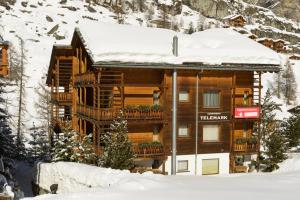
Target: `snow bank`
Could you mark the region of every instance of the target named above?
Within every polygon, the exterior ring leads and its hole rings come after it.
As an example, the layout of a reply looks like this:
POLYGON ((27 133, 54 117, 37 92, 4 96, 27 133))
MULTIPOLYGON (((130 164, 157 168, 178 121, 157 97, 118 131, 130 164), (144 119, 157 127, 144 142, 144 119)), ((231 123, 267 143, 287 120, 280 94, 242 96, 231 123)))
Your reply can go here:
MULTIPOLYGON (((118 200, 122 199, 127 200, 146 200, 187 199, 203 199, 218 200, 222 199, 241 200, 250 200, 254 199, 258 200, 273 199, 271 200, 294 199, 298 199, 300 195, 299 185, 300 183, 300 168, 296 171, 287 170, 289 173, 265 173, 243 174, 237 174, 225 176, 167 176, 148 174, 132 174, 122 171, 98 168, 74 163, 58 163, 54 164, 41 164, 42 169, 48 169, 51 171, 44 173, 45 179, 53 177, 53 172, 58 173, 56 179, 62 184, 69 185, 67 193, 61 193, 57 195, 53 195, 49 194, 27 199, 28 200, 96 200, 100 199, 109 200, 118 200), (81 188, 79 184, 84 182, 89 184, 94 184, 100 186, 96 188, 81 188)), ((292 164, 299 166, 300 161, 300 157, 296 156, 292 164)))
POLYGON ((279 54, 239 33, 231 29, 220 28, 216 28, 194 33, 190 35, 175 32, 171 30, 123 25, 89 21, 91 22, 80 23, 77 29, 83 37, 86 46, 95 62, 111 61, 126 62, 149 63, 157 63, 180 64, 187 62, 193 62, 202 63, 210 65, 220 65, 223 63, 248 64, 263 64, 267 65, 272 64, 277 65, 281 65, 282 59, 279 54), (175 57, 172 52, 172 42, 175 35, 179 37, 179 56, 175 57))
POLYGON ((300 170, 300 153, 291 153, 287 156, 289 156, 289 158, 283 162, 279 164, 280 168, 274 173, 281 173, 298 171, 299 172, 300 170))
MULTIPOLYGON (((132 174, 128 171, 115 170, 106 168, 102 168, 83 164, 66 162, 60 162, 56 163, 39 163, 37 167, 37 178, 36 183, 42 188, 48 191, 52 184, 58 184, 58 193, 69 192, 74 191, 78 191, 89 188, 100 187, 109 187, 113 185, 119 184, 127 180, 127 186, 122 185, 125 187, 132 185, 136 187, 141 187, 138 183, 129 182, 128 179, 133 179, 139 175, 135 174, 132 174)), ((147 177, 147 174, 143 175, 147 177)))

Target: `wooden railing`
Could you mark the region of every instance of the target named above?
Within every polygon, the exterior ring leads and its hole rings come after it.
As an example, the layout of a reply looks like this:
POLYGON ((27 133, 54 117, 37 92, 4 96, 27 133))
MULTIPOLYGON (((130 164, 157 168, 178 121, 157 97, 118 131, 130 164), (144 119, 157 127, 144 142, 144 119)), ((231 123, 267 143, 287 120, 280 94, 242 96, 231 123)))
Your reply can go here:
POLYGON ((133 152, 138 156, 136 157, 148 157, 159 156, 163 156, 164 154, 164 148, 162 147, 151 147, 153 146, 145 147, 141 147, 137 145, 135 145, 131 148, 133 148, 133 152))
POLYGON ((8 74, 8 70, 7 66, 0 66, 0 75, 3 76, 7 76, 8 74))
POLYGON ((69 117, 58 117, 60 118, 55 118, 52 120, 52 124, 53 126, 57 124, 58 125, 62 127, 64 127, 68 128, 71 124, 71 118, 69 117))
MULTIPOLYGON (((78 105, 77 106, 77 113, 93 119, 99 121, 111 121, 117 118, 118 115, 120 111, 120 109, 114 108, 107 108, 109 109, 101 108, 96 108, 88 106, 78 105)), ((148 111, 139 111, 137 110, 131 111, 124 109, 124 113, 125 119, 130 120, 162 120, 163 118, 163 112, 159 110, 157 111, 150 110, 148 111)))
POLYGON ((258 151, 258 145, 256 144, 250 144, 244 143, 246 144, 234 144, 234 151, 239 152, 254 152, 258 151))
POLYGON ((74 77, 74 81, 75 85, 77 83, 94 83, 96 81, 95 74, 90 72, 87 72, 87 73, 75 75, 74 77))
POLYGON ((62 102, 67 102, 65 101, 70 102, 72 101, 72 93, 60 92, 56 93, 52 93, 52 100, 62 102))

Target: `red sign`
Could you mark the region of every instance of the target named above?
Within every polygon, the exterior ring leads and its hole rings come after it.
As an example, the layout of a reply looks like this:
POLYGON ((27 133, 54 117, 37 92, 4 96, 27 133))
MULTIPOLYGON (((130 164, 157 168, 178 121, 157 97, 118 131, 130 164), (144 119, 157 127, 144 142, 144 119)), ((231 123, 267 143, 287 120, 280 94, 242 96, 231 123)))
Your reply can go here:
POLYGON ((260 108, 258 107, 237 107, 239 108, 235 108, 235 118, 259 118, 260 116, 260 108))

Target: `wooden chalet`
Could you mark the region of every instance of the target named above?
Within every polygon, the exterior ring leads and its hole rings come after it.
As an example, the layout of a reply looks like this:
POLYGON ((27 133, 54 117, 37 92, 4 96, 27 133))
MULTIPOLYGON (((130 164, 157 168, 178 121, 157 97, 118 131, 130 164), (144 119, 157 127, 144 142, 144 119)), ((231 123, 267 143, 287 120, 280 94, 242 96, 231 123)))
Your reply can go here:
POLYGON ((285 45, 285 41, 280 39, 276 40, 274 40, 273 43, 273 48, 272 46, 273 50, 274 50, 278 52, 284 52, 286 50, 285 45))
POLYGON ((294 54, 290 56, 289 59, 294 60, 300 60, 300 55, 298 54, 294 54))
POLYGON ((244 27, 247 21, 246 20, 242 15, 230 15, 228 16, 224 18, 223 18, 225 22, 226 25, 232 27, 244 27))
POLYGON ((258 43, 262 44, 267 47, 271 49, 273 49, 274 41, 270 38, 260 38, 256 40, 258 43))
POLYGON ((251 34, 247 37, 253 40, 256 40, 258 38, 255 34, 251 34))
POLYGON ((8 67, 8 51, 9 43, 7 41, 3 41, 0 35, 0 76, 7 76, 9 72, 8 67))
MULTIPOLYGON (((122 109, 128 122, 128 136, 133 144, 133 150, 137 155, 136 164, 160 169, 164 172, 170 173, 172 141, 172 120, 174 85, 176 90, 177 115, 176 119, 177 145, 177 172, 184 174, 220 174, 238 171, 245 171, 244 162, 237 162, 237 158, 250 159, 258 152, 259 142, 258 143, 259 132, 254 132, 253 127, 260 121, 261 77, 262 73, 279 71, 279 64, 259 63, 251 64, 239 63, 205 64, 199 61, 179 62, 180 57, 164 54, 158 62, 158 55, 153 56, 151 61, 151 54, 143 54, 137 47, 133 47, 128 50, 123 44, 135 41, 135 45, 143 45, 135 40, 135 34, 150 32, 145 40, 148 45, 156 45, 152 40, 156 31, 162 37, 174 37, 174 31, 155 29, 151 29, 114 25, 113 29, 115 33, 109 29, 110 25, 101 24, 97 27, 107 28, 94 34, 96 38, 91 33, 83 28, 75 30, 72 41, 70 46, 54 46, 49 67, 47 83, 51 88, 53 107, 53 125, 57 131, 65 119, 72 119, 72 127, 82 135, 93 133, 93 139, 96 151, 101 155, 102 149, 101 134, 105 133, 116 116, 122 109), (110 40, 109 36, 124 31, 123 36, 132 31, 125 40, 110 40), (106 46, 111 44, 112 54, 108 54, 106 46), (121 54, 122 49, 135 52, 121 54), (108 38, 102 38, 106 30, 108 38), (195 165, 195 154, 198 160, 195 165)), ((245 39, 259 49, 275 55, 273 52, 245 37, 245 39)), ((170 46, 170 53, 173 44, 167 41, 170 46)), ((162 41, 158 41, 157 45, 161 45, 162 41)))

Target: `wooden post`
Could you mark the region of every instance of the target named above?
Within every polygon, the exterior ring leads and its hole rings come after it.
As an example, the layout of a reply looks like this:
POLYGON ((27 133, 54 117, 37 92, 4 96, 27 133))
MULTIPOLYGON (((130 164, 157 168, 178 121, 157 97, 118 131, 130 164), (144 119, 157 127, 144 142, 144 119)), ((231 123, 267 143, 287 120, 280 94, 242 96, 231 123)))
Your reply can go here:
POLYGON ((122 73, 121 76, 121 107, 124 108, 124 92, 125 88, 124 83, 124 73, 122 73))
MULTIPOLYGON (((236 92, 236 72, 233 72, 232 83, 232 101, 231 110, 232 122, 231 126, 230 143, 231 157, 235 158, 234 157, 235 155, 234 146, 234 142, 235 124, 235 120, 234 115, 236 100, 235 102, 236 92)), ((235 170, 231 168, 235 167, 234 166, 234 163, 231 163, 231 167, 230 171, 232 172, 235 170)), ((230 159, 230 162, 235 162, 234 159, 230 159)))
MULTIPOLYGON (((260 149, 261 141, 260 143, 261 139, 261 113, 258 121, 258 147, 257 162, 257 171, 261 170, 260 169, 260 158, 261 154, 260 149)), ((259 104, 260 114, 261 112, 261 91, 262 87, 261 82, 261 72, 258 72, 259 76, 259 104)))

